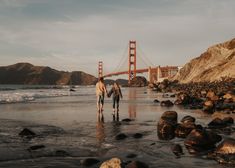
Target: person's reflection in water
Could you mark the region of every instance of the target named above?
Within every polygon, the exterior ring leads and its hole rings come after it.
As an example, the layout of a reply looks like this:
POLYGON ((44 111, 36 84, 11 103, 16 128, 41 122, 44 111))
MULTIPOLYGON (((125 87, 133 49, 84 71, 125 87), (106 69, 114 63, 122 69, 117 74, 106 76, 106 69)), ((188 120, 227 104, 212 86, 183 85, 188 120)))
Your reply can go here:
POLYGON ((135 88, 131 88, 130 87, 128 96, 129 100, 128 108, 129 118, 132 119, 136 119, 136 104, 137 106, 136 101, 136 90, 135 88))
POLYGON ((118 123, 119 119, 119 112, 116 112, 115 116, 114 114, 113 117, 113 121, 117 121, 118 123))
POLYGON ((104 122, 104 118, 103 113, 101 117, 100 115, 97 121, 96 130, 96 138, 100 146, 104 141, 105 139, 104 122))

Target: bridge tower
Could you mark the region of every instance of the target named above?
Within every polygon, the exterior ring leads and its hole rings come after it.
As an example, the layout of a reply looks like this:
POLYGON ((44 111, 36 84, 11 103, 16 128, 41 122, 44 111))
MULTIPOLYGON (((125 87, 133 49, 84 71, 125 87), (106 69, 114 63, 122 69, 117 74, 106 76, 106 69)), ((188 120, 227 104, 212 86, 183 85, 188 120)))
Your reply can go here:
POLYGON ((136 78, 136 41, 129 41, 129 62, 128 67, 129 65, 128 70, 128 79, 129 85, 131 81, 135 76, 136 78))
POLYGON ((103 63, 104 62, 100 61, 98 63, 98 78, 102 77, 103 75, 103 63))

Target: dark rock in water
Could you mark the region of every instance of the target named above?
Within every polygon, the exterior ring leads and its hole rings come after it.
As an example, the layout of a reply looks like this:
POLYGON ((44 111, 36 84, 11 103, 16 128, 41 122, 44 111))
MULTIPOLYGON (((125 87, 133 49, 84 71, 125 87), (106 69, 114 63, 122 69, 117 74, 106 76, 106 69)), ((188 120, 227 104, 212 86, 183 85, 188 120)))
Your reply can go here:
POLYGON ((81 164, 84 166, 89 167, 96 164, 100 162, 98 159, 94 158, 86 158, 88 159, 81 160, 81 164))
POLYGON ((172 146, 171 149, 174 154, 178 157, 179 157, 184 154, 183 151, 182 147, 180 146, 182 145, 176 144, 172 146))
POLYGON ((124 122, 130 122, 134 120, 127 118, 125 119, 121 120, 124 122))
POLYGON ((220 144, 219 144, 214 153, 214 159, 218 162, 224 164, 228 164, 235 165, 235 139, 226 139, 220 144))
POLYGON ((216 118, 212 120, 208 125, 209 128, 222 128, 227 126, 227 125, 224 121, 219 118, 216 118))
POLYGON ((196 129, 201 130, 203 130, 204 129, 202 125, 198 124, 196 125, 196 129))
POLYGON ((136 76, 138 77, 135 77, 131 80, 130 85, 130 86, 135 87, 144 87, 148 85, 148 82, 145 77, 140 76, 136 76))
POLYGON ((158 138, 162 140, 169 140, 174 138, 175 136, 175 129, 177 125, 177 120, 178 116, 176 112, 174 111, 167 111, 163 113, 157 125, 157 128, 158 138))
POLYGON ((209 101, 204 102, 203 109, 203 111, 209 113, 213 113, 215 109, 214 108, 214 104, 211 100, 207 100, 209 101))
POLYGON ((77 90, 71 88, 69 91, 74 92, 77 90))
POLYGON ((162 114, 161 119, 174 123, 172 124, 175 124, 177 123, 178 116, 177 112, 173 111, 166 111, 162 114))
POLYGON ((158 138, 161 140, 170 140, 174 138, 175 136, 175 132, 174 134, 175 128, 176 126, 171 123, 170 123, 166 121, 162 120, 160 121, 159 122, 157 128, 158 138))
POLYGON ((30 151, 32 151, 36 150, 41 149, 46 147, 43 145, 35 145, 30 147, 27 149, 30 151))
POLYGON ((224 123, 229 124, 234 124, 234 119, 231 117, 225 117, 223 120, 224 123))
POLYGON ((160 103, 160 102, 157 98, 156 100, 155 98, 154 103, 160 103))
POLYGON ((181 119, 181 123, 194 123, 196 119, 194 117, 187 115, 189 116, 186 116, 181 119))
POLYGON ((160 105, 163 106, 170 107, 174 105, 174 103, 169 100, 165 100, 167 101, 161 101, 160 105))
POLYGON ((125 157, 128 158, 136 158, 137 156, 137 155, 132 153, 130 154, 129 154, 125 157))
POLYGON ((71 155, 67 152, 63 150, 56 150, 55 155, 55 156, 60 157, 64 157, 69 156, 71 155))
POLYGON ((19 134, 20 136, 25 137, 33 137, 37 135, 34 133, 34 132, 27 128, 24 128, 19 134))
POLYGON ((137 139, 144 137, 143 136, 143 134, 139 133, 136 133, 132 136, 137 139))
POLYGON ((215 144, 220 141, 222 140, 222 138, 221 136, 209 131, 203 130, 193 129, 195 130, 192 130, 185 140, 184 143, 189 152, 189 153, 193 154, 198 153, 205 152, 209 150, 211 150, 215 148, 215 144))
POLYGON ((149 168, 149 167, 146 163, 139 161, 133 161, 127 165, 126 168, 149 168))
POLYGON ((175 130, 175 136, 181 138, 186 138, 192 130, 196 128, 196 125, 193 123, 185 123, 181 124, 178 124, 175 130))
POLYGON ((127 135, 123 133, 118 134, 115 138, 117 140, 122 140, 127 138, 127 135))

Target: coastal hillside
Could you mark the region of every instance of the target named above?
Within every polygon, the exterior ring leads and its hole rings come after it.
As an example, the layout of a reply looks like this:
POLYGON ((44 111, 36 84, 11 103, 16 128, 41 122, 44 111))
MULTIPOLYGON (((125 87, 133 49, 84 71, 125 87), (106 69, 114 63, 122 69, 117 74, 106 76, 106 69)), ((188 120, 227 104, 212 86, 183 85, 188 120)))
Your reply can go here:
POLYGON ((90 85, 95 84, 95 83, 97 79, 93 76, 89 74, 79 71, 68 72, 55 70, 49 67, 41 66, 35 66, 31 64, 27 63, 18 63, 13 65, 5 66, 0 67, 0 84, 29 84, 50 85, 67 85, 71 84, 76 85, 90 85))
POLYGON ((215 45, 207 49, 207 51, 203 53, 198 57, 192 60, 184 66, 174 78, 174 79, 178 80, 182 83, 195 82, 209 81, 210 82, 214 81, 219 80, 224 77, 226 77, 235 78, 235 38, 231 40, 220 44, 215 45))

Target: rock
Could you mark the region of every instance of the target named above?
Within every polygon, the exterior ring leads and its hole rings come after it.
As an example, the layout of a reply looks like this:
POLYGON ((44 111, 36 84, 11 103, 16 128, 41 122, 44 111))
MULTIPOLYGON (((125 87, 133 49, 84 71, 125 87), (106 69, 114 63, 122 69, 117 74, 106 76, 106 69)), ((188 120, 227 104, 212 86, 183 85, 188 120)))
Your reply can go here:
POLYGON ((127 118, 125 119, 121 120, 124 122, 130 122, 134 120, 127 118))
POLYGON ((227 124, 227 125, 230 124, 234 124, 234 119, 231 117, 225 117, 223 120, 223 122, 227 124))
POLYGON ((117 140, 122 140, 127 138, 127 135, 123 133, 118 134, 115 138, 117 140))
POLYGON ((180 146, 182 145, 176 144, 172 146, 171 149, 174 154, 178 157, 179 157, 184 154, 183 151, 182 147, 180 146))
POLYGON ((192 130, 196 128, 196 125, 193 123, 185 123, 181 124, 178 124, 175 130, 175 136, 181 138, 186 138, 192 130))
POLYGON ((211 101, 213 97, 217 95, 212 91, 208 91, 206 97, 210 99, 211 101))
POLYGON ((170 107, 174 105, 174 103, 169 100, 165 100, 167 101, 161 101, 160 105, 163 106, 170 107))
POLYGON ((160 103, 160 102, 157 98, 156 100, 155 98, 154 103, 160 103))
POLYGON ((189 116, 186 116, 181 119, 181 123, 194 123, 196 119, 194 117, 187 115, 189 116))
POLYGON ((41 149, 46 147, 43 145, 35 145, 30 147, 27 149, 30 151, 32 151, 36 150, 41 149))
POLYGON ((214 105, 212 101, 211 100, 207 100, 209 101, 204 102, 203 110, 204 112, 213 113, 214 111, 214 105))
POLYGON ((163 113, 157 125, 157 131, 159 139, 164 140, 169 140, 174 138, 175 136, 175 129, 177 124, 177 120, 178 116, 176 112, 174 111, 167 111, 163 113))
POLYGON ((139 161, 133 161, 127 165, 126 168, 149 168, 149 167, 146 163, 139 161))
POLYGON ((177 123, 178 116, 177 112, 173 111, 166 111, 162 114, 161 119, 174 123, 172 124, 175 124, 177 123))
POLYGON ((111 159, 106 161, 101 164, 100 168, 122 168, 122 161, 118 158, 113 158, 111 159))
POLYGON ((136 158, 137 156, 137 155, 132 153, 130 154, 129 154, 125 157, 128 158, 136 158))
POLYGON ((94 158, 87 158, 83 160, 81 160, 81 164, 86 167, 89 167, 96 164, 100 162, 98 159, 94 158))
POLYGON ((226 139, 220 144, 219 144, 214 153, 214 159, 218 162, 224 164, 228 164, 235 165, 235 139, 226 139))
POLYGON ((208 125, 209 128, 222 128, 227 126, 227 125, 224 121, 219 118, 216 118, 212 120, 208 125))
POLYGON ((205 130, 201 130, 195 129, 190 132, 190 133, 186 138, 184 142, 185 145, 189 152, 190 153, 192 154, 204 152, 212 149, 215 148, 215 144, 223 139, 222 138, 222 137, 212 132, 207 131, 205 130))
POLYGON ((132 136, 136 139, 139 139, 143 137, 143 134, 140 133, 136 133, 132 136))
POLYGON ((19 134, 20 136, 25 137, 31 138, 32 137, 36 136, 36 134, 34 132, 27 128, 24 128, 19 134))

